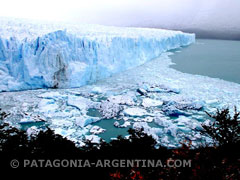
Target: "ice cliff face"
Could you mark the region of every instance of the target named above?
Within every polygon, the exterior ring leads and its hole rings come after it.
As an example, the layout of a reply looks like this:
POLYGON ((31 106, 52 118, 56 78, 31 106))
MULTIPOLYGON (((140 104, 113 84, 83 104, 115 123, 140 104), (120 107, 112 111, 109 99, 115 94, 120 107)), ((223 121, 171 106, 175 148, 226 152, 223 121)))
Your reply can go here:
POLYGON ((0 91, 8 91, 32 89, 43 88, 64 88, 79 87, 110 76, 114 74, 142 64, 152 59, 157 57, 162 53, 168 50, 191 44, 195 41, 195 35, 179 32, 159 29, 127 28, 108 27, 97 25, 82 25, 56 24, 9 19, 0 18, 0 91))

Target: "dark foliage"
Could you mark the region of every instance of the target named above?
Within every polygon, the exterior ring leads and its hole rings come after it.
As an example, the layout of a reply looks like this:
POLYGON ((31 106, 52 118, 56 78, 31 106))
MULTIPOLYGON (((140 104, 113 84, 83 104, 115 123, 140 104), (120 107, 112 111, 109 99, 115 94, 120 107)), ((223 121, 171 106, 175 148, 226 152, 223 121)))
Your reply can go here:
POLYGON ((0 109, 0 120, 4 120, 9 114, 5 113, 7 112, 1 111, 1 107, 0 109))
POLYGON ((238 143, 239 141, 240 143, 240 120, 239 118, 240 112, 237 112, 236 106, 235 108, 235 112, 233 117, 232 118, 229 112, 229 109, 217 110, 216 114, 212 115, 207 112, 206 112, 210 118, 211 117, 214 120, 212 124, 208 126, 207 125, 203 125, 203 129, 202 133, 209 136, 214 140, 221 146, 229 145, 238 143))
MULTIPOLYGON (((40 132, 36 137, 29 139, 25 132, 19 130, 11 127, 7 124, 2 124, 0 127, 0 151, 1 165, 10 168, 9 163, 12 159, 17 159, 21 162, 24 158, 31 159, 87 159, 91 161, 95 161, 99 159, 106 159, 110 160, 117 159, 134 159, 157 160, 161 160, 164 164, 170 161, 183 160, 191 160, 191 167, 159 167, 153 168, 139 167, 121 168, 117 167, 101 168, 75 168, 77 171, 79 176, 84 177, 86 174, 89 180, 93 175, 99 179, 113 179, 111 180, 130 179, 134 180, 141 179, 147 180, 168 179, 240 179, 240 161, 239 163, 240 155, 240 144, 234 141, 231 145, 215 147, 202 147, 195 149, 191 149, 191 142, 182 144, 182 147, 177 149, 170 149, 163 147, 155 148, 156 142, 151 136, 146 134, 141 130, 136 130, 130 129, 129 132, 130 136, 128 140, 120 136, 109 143, 101 142, 100 145, 91 143, 86 141, 86 146, 82 148, 75 147, 74 143, 59 135, 57 135, 50 129, 40 132)), ((21 166, 18 168, 24 170, 21 166)), ((30 167, 31 172, 34 169, 30 167)), ((51 172, 54 168, 50 168, 51 172)), ((39 170, 45 170, 45 168, 39 170)), ((28 170, 29 168, 24 168, 28 170)))

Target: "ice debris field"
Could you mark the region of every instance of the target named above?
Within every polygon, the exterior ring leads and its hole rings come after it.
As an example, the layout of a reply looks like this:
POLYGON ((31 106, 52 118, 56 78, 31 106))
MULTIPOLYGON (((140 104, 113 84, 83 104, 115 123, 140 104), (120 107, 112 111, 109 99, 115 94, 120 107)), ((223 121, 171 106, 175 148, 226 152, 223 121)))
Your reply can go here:
POLYGON ((0 31, 0 90, 5 92, 0 92, 0 108, 10 114, 5 120, 12 125, 27 130, 30 136, 38 132, 40 128, 49 127, 59 134, 73 141, 79 146, 83 145, 85 139, 98 143, 102 137, 106 141, 120 134, 127 137, 127 128, 143 128, 146 133, 152 135, 159 144, 169 147, 178 147, 183 140, 191 140, 195 147, 204 142, 210 143, 211 139, 200 135, 201 123, 212 123, 204 111, 213 112, 218 108, 228 107, 232 108, 235 104, 240 109, 240 85, 235 83, 207 77, 182 73, 169 67, 172 63, 170 58, 172 53, 166 51, 178 48, 194 43, 195 35, 181 32, 155 29, 127 28, 108 27, 96 25, 75 25, 45 24, 19 20, 0 19, 1 24, 0 31), (54 87, 63 89, 47 89, 54 87))

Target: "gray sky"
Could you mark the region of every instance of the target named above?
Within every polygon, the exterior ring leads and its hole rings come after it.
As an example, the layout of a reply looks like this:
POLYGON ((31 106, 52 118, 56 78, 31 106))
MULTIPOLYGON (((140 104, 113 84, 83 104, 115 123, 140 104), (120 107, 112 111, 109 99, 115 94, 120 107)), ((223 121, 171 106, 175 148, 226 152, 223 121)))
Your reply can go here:
POLYGON ((70 21, 80 23, 92 23, 108 25, 127 26, 154 27, 160 28, 177 29, 193 32, 196 32, 198 36, 205 37, 212 37, 219 38, 219 37, 235 39, 240 39, 240 0, 43 0, 39 1, 29 0, 1 0, 0 16, 7 16, 24 18, 50 20, 61 21, 70 21))

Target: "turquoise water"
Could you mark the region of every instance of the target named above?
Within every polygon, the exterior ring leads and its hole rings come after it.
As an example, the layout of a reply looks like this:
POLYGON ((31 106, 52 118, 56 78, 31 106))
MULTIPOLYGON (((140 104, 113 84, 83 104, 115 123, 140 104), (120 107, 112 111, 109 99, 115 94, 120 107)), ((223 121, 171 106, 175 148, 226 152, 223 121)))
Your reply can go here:
POLYGON ((176 51, 171 57, 172 61, 177 64, 170 66, 175 69, 185 73, 202 75, 225 80, 233 82, 240 84, 240 41, 218 40, 201 39, 197 39, 196 43, 189 46, 176 51))
POLYGON ((47 124, 44 122, 29 122, 31 123, 27 123, 21 124, 21 130, 24 130, 25 131, 29 128, 35 126, 39 128, 45 128, 47 124))
MULTIPOLYGON (((114 119, 105 119, 98 121, 92 124, 95 125, 100 126, 102 128, 108 130, 98 135, 100 137, 106 141, 109 142, 111 141, 111 138, 116 138, 120 135, 124 137, 124 136, 128 135, 128 131, 129 127, 125 128, 117 128, 114 126, 114 122, 118 120, 114 119)), ((91 108, 87 110, 89 111, 88 112, 87 115, 94 117, 101 117, 101 114, 97 109, 91 108)), ((123 121, 117 121, 122 124, 123 124, 123 121)))
MULTIPOLYGON (((115 121, 117 121, 116 119, 106 119, 93 123, 93 125, 101 126, 100 127, 105 129, 108 130, 103 133, 98 135, 100 137, 106 141, 106 142, 110 142, 111 138, 117 138, 120 134, 123 137, 129 135, 128 132, 129 128, 132 128, 132 126, 131 126, 124 128, 117 128, 113 125, 115 121)), ((160 128, 160 126, 153 122, 149 122, 148 125, 153 128, 160 128)), ((118 121, 121 124, 123 124, 123 121, 118 121)))
POLYGON ((102 128, 108 130, 103 133, 98 135, 100 137, 106 141, 107 142, 108 142, 112 139, 110 138, 116 138, 120 135, 124 137, 124 136, 128 135, 128 129, 131 127, 123 128, 117 128, 113 125, 116 120, 117 119, 105 119, 100 121, 99 121, 93 124, 94 125, 100 126, 102 128))

